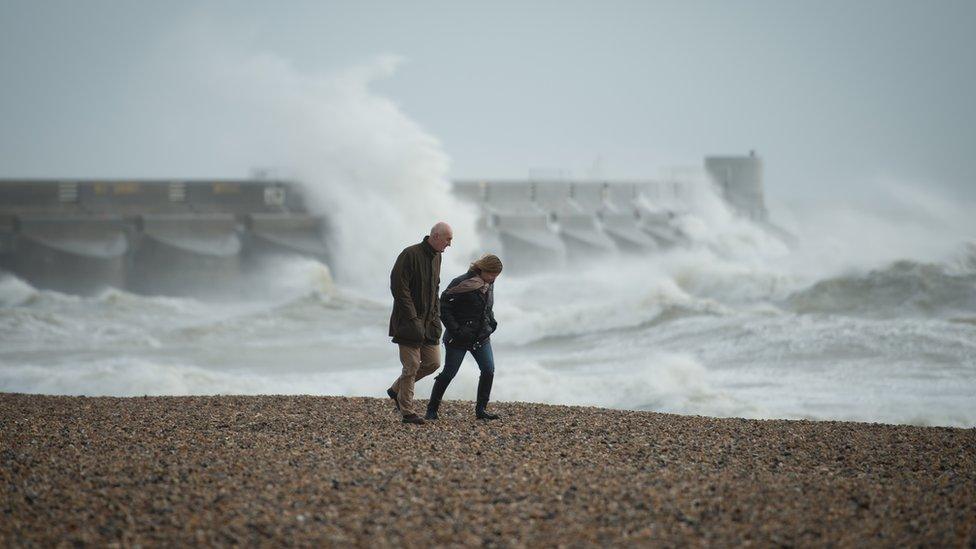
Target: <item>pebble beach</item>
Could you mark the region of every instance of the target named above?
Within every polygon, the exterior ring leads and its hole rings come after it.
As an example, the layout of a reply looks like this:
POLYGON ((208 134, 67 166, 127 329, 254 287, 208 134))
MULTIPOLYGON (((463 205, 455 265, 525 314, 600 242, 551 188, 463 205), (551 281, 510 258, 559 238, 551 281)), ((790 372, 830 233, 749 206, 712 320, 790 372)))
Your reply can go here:
POLYGON ((444 401, 441 420, 421 426, 403 425, 388 399, 298 396, 244 396, 93 398, 0 393, 0 543, 4 547, 78 545, 135 547, 168 545, 355 546, 695 546, 974 546, 976 542, 976 429, 833 422, 728 419, 523 403, 491 403, 500 421, 475 421, 471 401, 444 401))

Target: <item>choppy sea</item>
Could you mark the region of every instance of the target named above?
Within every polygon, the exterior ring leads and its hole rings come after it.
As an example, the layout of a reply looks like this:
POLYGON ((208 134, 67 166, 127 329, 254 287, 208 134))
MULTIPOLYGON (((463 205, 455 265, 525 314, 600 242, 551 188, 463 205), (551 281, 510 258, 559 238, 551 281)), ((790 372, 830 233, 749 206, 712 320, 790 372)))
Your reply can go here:
MULTIPOLYGON (((542 402, 748 418, 801 418, 976 427, 976 246, 969 244, 941 262, 905 259, 821 276, 800 275, 788 252, 776 259, 724 253, 712 243, 640 257, 622 257, 529 275, 503 273, 496 283, 496 313, 500 328, 493 338, 496 361, 495 400, 542 402)), ((395 349, 386 334, 391 303, 386 287, 343 286, 323 264, 305 259, 282 260, 260 290, 233 300, 142 296, 111 288, 88 298, 40 290, 10 275, 0 275, 0 391, 76 395, 299 394, 381 396, 400 371, 395 349)), ((473 400, 478 371, 470 357, 445 398, 473 400)), ((430 393, 430 378, 417 384, 420 398, 430 393)))

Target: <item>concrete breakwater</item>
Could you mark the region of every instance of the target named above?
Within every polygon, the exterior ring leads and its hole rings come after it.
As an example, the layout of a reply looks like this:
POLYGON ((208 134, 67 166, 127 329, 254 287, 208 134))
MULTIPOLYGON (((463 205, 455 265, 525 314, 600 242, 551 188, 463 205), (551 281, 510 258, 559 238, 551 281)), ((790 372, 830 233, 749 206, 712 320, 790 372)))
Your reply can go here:
MULTIPOLYGON (((11 272, 38 288, 85 294, 110 285, 145 294, 210 294, 223 287, 263 258, 275 254, 297 254, 329 263, 329 210, 312 215, 303 200, 300 183, 258 179, 246 180, 0 180, 0 268, 11 272)), ((768 220, 763 195, 762 159, 752 154, 747 156, 707 157, 695 176, 642 181, 564 180, 454 180, 453 196, 475 206, 481 249, 497 251, 514 272, 550 269, 604 258, 612 254, 643 255, 692 242, 684 227, 696 186, 704 182, 734 213, 783 236, 768 220)))
POLYGON ((706 157, 702 167, 692 170, 693 174, 653 180, 626 181, 589 179, 585 180, 463 180, 454 182, 454 193, 462 199, 475 205, 479 213, 477 225, 483 247, 502 251, 508 264, 519 271, 558 267, 603 258, 615 254, 648 254, 689 243, 694 238, 683 229, 684 219, 689 213, 698 184, 714 186, 709 191, 718 195, 732 212, 769 230, 778 237, 790 237, 769 223, 764 198, 762 160, 753 153, 746 156, 706 157))
POLYGON ((198 290, 209 292, 229 282, 261 258, 271 254, 301 254, 327 261, 323 218, 308 213, 298 187, 283 181, 245 180, 193 181, 0 180, 0 266, 40 288, 83 294, 108 286, 146 293, 191 294, 198 290))

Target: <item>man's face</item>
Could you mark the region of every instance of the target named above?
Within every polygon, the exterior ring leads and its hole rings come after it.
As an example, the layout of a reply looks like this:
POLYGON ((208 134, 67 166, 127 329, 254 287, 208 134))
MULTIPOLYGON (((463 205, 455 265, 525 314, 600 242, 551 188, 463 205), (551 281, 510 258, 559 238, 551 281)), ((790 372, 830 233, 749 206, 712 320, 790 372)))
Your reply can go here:
POLYGON ((443 252, 446 248, 450 246, 453 238, 453 234, 451 230, 438 232, 430 236, 428 240, 429 244, 438 252, 443 252))

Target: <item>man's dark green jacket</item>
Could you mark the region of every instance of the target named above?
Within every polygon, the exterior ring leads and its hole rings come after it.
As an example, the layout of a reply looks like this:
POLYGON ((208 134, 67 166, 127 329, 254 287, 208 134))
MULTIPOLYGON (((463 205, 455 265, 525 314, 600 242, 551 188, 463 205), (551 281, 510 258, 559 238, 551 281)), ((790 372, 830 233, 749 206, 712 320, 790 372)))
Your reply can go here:
POLYGON ((429 237, 425 236, 422 242, 405 248, 398 257, 391 272, 391 290, 394 300, 393 310, 391 315, 389 333, 394 343, 413 346, 428 345, 438 345, 441 334, 441 325, 439 315, 439 279, 441 263, 441 253, 435 251, 428 241, 429 237))

